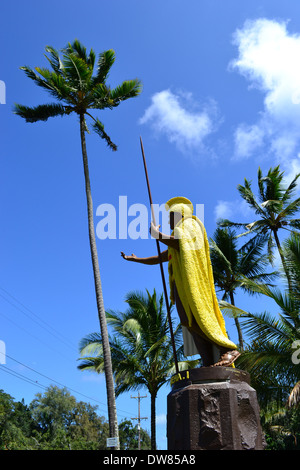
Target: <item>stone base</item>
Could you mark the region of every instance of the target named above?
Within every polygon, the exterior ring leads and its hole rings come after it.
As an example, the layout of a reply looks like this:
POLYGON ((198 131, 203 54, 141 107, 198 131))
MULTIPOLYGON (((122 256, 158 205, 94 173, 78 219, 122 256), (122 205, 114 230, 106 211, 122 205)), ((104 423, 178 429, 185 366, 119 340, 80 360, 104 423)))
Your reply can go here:
POLYGON ((172 389, 167 398, 167 428, 168 450, 264 450, 264 439, 260 424, 259 409, 255 390, 250 386, 250 377, 248 373, 231 367, 203 367, 182 372, 171 379, 172 389))

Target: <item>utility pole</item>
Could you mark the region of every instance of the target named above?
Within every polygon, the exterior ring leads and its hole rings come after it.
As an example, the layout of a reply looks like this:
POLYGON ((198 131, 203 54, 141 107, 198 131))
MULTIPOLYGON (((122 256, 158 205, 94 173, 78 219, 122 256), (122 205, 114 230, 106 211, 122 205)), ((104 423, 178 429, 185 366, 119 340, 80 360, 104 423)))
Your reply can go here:
POLYGON ((147 397, 147 395, 145 396, 140 396, 140 394, 138 391, 138 396, 131 396, 131 398, 138 399, 138 417, 136 418, 131 418, 133 421, 134 419, 138 420, 138 450, 140 450, 141 444, 140 439, 141 441, 140 425, 140 421, 143 419, 149 419, 146 417, 141 417, 140 414, 140 400, 147 397))

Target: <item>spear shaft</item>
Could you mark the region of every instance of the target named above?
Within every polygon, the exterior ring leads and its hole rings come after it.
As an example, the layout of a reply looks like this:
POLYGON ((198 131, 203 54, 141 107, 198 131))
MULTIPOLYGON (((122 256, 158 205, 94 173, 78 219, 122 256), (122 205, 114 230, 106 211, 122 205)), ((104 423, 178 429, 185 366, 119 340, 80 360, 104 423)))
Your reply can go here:
MULTIPOLYGON (((171 339, 174 357, 175 367, 177 375, 179 372, 175 343, 172 325, 170 308, 169 304, 167 291, 166 284, 163 267, 163 263, 161 253, 160 247, 158 238, 156 241, 157 249, 159 261, 161 274, 166 305, 168 317, 170 332, 171 339)), ((151 207, 152 219, 154 225, 156 226, 155 215, 153 205, 151 192, 146 161, 142 139, 140 136, 140 141, 143 160, 146 179, 149 197, 151 207)))

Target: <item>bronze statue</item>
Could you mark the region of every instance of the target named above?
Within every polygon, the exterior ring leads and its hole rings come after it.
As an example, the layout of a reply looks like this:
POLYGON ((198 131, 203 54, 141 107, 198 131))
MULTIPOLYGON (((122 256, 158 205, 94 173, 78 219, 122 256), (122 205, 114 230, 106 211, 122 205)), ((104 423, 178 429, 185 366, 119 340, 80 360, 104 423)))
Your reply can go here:
MULTIPOLYGON (((158 227, 151 223, 150 231, 152 236, 168 247, 161 255, 162 261, 168 263, 171 303, 176 305, 180 320, 183 327, 184 347, 186 357, 199 353, 204 366, 231 366, 240 354, 235 344, 230 341, 226 332, 224 319, 220 310, 215 291, 207 235, 203 224, 193 213, 192 203, 184 197, 176 197, 169 200, 165 205, 170 217, 169 222, 172 232, 170 236, 160 232, 158 227)), ((153 256, 145 258, 140 258, 135 255, 127 256, 121 251, 122 258, 131 261, 150 265, 159 264, 159 256, 153 256)))

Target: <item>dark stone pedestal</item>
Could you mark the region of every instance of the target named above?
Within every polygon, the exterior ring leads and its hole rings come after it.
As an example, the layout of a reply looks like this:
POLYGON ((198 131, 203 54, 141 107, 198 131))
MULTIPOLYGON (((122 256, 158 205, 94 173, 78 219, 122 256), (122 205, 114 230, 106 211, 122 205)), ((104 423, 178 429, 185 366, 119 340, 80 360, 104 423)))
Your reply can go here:
POLYGON ((250 385, 250 377, 247 372, 233 368, 219 367, 203 367, 182 372, 171 379, 172 389, 167 398, 167 428, 168 450, 264 450, 264 439, 260 425, 259 408, 255 391, 250 385))

